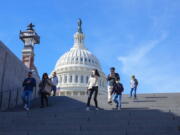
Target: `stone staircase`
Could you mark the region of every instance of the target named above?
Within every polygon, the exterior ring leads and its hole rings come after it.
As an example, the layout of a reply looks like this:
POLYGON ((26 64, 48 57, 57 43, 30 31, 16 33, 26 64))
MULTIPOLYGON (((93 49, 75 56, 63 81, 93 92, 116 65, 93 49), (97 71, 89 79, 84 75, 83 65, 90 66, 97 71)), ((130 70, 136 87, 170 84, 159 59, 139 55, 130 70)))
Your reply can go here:
MULTIPOLYGON (((39 108, 40 99, 34 100, 33 104, 33 108, 28 112, 22 109, 22 106, 5 112, 0 112, 0 135, 180 135, 180 94, 146 94, 142 95, 139 95, 137 100, 130 99, 127 95, 123 95, 123 109, 119 111, 115 110, 113 105, 107 104, 106 95, 100 95, 98 98, 100 110, 96 111, 94 107, 91 107, 91 110, 87 112, 85 109, 86 105, 87 96, 62 97, 50 97, 50 106, 46 108, 39 108)), ((93 100, 92 101, 92 105, 94 105, 93 100)))

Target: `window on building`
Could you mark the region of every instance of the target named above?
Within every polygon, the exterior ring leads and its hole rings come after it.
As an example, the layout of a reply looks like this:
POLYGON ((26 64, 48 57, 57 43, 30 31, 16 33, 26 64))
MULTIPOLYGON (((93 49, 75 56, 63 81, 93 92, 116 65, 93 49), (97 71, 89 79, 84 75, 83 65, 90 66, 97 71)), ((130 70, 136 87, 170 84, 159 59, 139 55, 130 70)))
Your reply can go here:
POLYGON ((60 83, 62 83, 62 76, 60 76, 60 83))
POLYGON ((81 62, 83 62, 83 58, 80 58, 81 62))
POLYGON ((72 83, 72 74, 69 78, 69 82, 72 83))
POLYGON ((84 81, 84 77, 82 75, 81 77, 81 83, 85 82, 84 81))
POLYGON ((87 58, 85 58, 85 62, 87 62, 87 58))
POLYGON ((67 83, 67 76, 65 75, 64 79, 64 83, 67 83))
POLYGON ((78 83, 78 75, 76 75, 75 78, 75 82, 78 83))
POLYGON ((90 58, 89 61, 90 62, 91 62, 90 58))

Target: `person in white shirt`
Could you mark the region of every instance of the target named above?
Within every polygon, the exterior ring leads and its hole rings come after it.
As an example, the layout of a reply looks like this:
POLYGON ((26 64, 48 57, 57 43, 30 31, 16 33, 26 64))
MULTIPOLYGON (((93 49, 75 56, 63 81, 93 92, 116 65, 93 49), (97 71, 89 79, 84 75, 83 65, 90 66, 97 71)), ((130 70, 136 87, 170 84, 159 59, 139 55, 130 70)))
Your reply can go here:
POLYGON ((56 74, 56 72, 53 73, 53 78, 52 76, 51 80, 53 84, 52 89, 53 93, 53 96, 56 96, 56 92, 58 83, 58 78, 56 74))
POLYGON ((130 92, 130 99, 132 96, 134 90, 134 97, 136 100, 137 95, 136 94, 138 84, 138 80, 136 79, 134 75, 132 75, 130 82, 131 91, 130 92))
POLYGON ((88 94, 87 106, 86 110, 89 111, 90 107, 89 109, 90 106, 90 102, 93 94, 94 92, 94 99, 96 110, 98 110, 98 104, 97 99, 98 91, 99 79, 100 75, 97 69, 93 69, 95 70, 92 70, 92 73, 89 79, 88 84, 87 92, 88 94))

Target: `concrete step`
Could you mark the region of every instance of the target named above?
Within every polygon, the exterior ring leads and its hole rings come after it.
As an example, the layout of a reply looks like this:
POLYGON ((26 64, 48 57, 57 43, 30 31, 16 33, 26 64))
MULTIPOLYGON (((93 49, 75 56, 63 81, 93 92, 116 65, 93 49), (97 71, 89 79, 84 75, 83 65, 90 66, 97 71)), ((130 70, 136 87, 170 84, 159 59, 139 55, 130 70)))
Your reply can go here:
MULTIPOLYGON (((50 106, 44 109, 39 108, 39 99, 35 100, 33 103, 32 109, 28 112, 22 109, 22 106, 5 112, 0 112, 0 135, 65 135, 118 135, 116 134, 125 135, 176 135, 180 134, 177 127, 180 126, 180 112, 176 108, 176 114, 168 110, 169 104, 171 108, 178 106, 172 100, 174 99, 170 96, 165 96, 161 95, 157 96, 151 95, 140 95, 138 100, 133 100, 126 97, 128 96, 123 97, 123 107, 124 107, 121 111, 111 110, 115 105, 108 105, 106 96, 98 96, 99 105, 103 110, 95 111, 93 106, 89 112, 85 111, 86 105, 87 97, 50 97, 50 106), (152 106, 159 109, 151 109, 152 106), (167 104, 166 102, 171 102, 167 104), (174 103, 175 105, 170 104, 174 103)), ((90 103, 94 104, 93 101, 90 103)), ((176 103, 180 103, 179 101, 176 103)))

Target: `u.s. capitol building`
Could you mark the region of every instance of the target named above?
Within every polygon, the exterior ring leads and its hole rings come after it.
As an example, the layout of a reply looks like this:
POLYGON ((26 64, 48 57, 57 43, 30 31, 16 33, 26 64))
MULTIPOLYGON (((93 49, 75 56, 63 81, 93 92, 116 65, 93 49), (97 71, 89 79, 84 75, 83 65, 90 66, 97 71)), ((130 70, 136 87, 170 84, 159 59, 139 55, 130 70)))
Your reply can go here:
POLYGON ((58 60, 53 71, 51 72, 56 72, 59 79, 59 82, 57 87, 60 88, 61 95, 83 95, 86 93, 88 80, 91 73, 92 69, 96 69, 100 72, 99 87, 99 93, 103 93, 107 91, 107 86, 106 77, 102 70, 99 62, 97 58, 85 47, 84 43, 84 39, 85 37, 82 31, 82 22, 79 18, 78 23, 78 30, 74 35, 74 44, 72 48, 58 59, 58 60))

